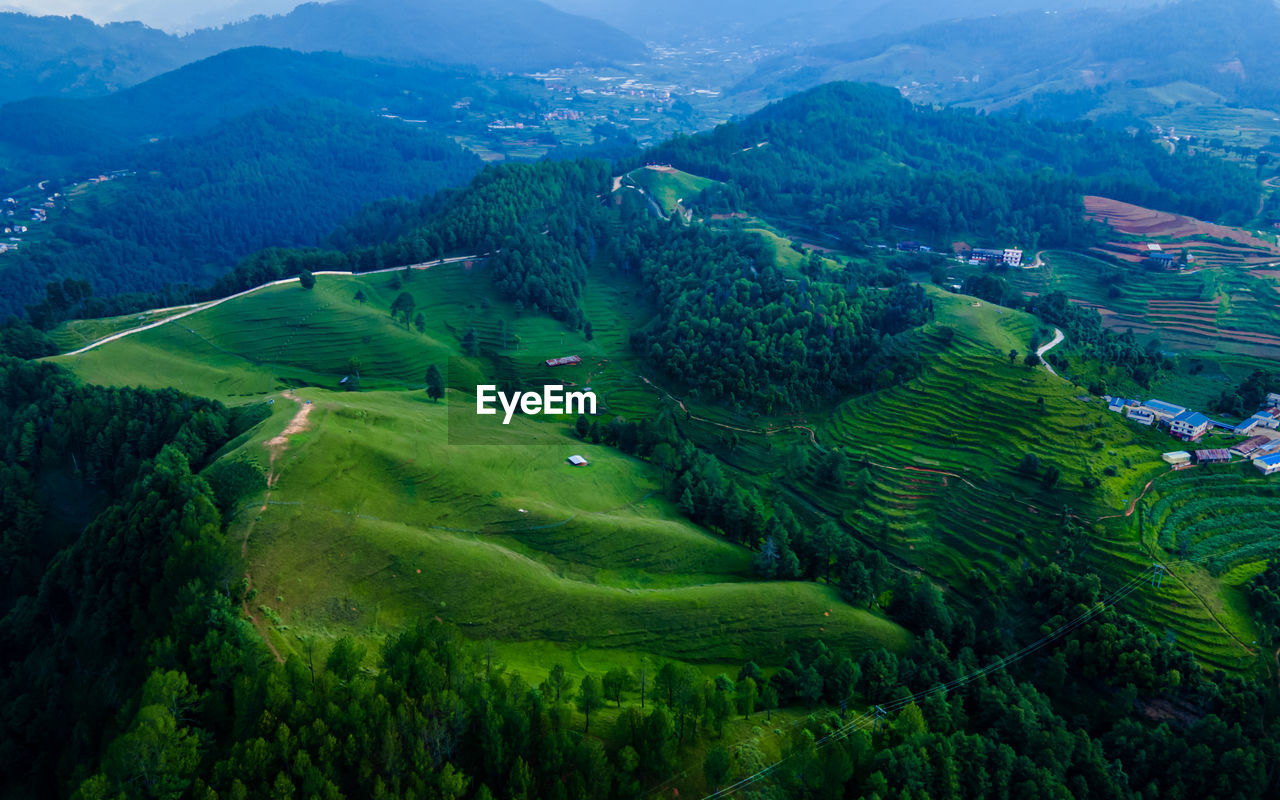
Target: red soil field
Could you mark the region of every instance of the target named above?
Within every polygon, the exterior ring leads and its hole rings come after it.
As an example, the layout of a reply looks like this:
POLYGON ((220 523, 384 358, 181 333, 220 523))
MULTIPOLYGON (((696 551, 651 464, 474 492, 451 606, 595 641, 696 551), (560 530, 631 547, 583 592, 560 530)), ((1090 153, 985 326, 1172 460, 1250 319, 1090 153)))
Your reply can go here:
POLYGON ((1086 218, 1097 221, 1105 221, 1116 230, 1126 234, 1139 236, 1196 237, 1206 236, 1221 239, 1230 239, 1250 248, 1254 248, 1280 256, 1280 248, 1241 229, 1198 221, 1190 217, 1150 209, 1099 196, 1084 196, 1086 218))

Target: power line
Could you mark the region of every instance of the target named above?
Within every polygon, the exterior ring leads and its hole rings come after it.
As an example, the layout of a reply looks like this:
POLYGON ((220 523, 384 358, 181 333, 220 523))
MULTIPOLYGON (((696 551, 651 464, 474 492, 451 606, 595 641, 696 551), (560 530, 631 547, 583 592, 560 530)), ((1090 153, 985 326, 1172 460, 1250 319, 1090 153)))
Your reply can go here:
MULTIPOLYGON (((1159 571, 1163 571, 1166 567, 1158 562, 1091 606, 1088 610, 1014 653, 944 684, 940 684, 899 699, 873 705, 870 710, 816 741, 815 745, 818 749, 836 740, 879 723, 888 714, 930 695, 953 690, 995 671, 1003 669, 1086 624, 1142 586, 1159 571)), ((763 779, 786 763, 793 756, 789 756, 706 796, 702 800, 717 800, 763 779)))

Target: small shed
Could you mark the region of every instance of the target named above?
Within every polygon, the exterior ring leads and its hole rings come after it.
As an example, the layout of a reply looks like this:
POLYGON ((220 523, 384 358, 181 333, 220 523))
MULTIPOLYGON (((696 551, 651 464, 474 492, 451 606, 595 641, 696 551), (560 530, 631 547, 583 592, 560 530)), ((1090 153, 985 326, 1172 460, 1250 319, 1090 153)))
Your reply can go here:
POLYGON ((568 457, 567 462, 574 466, 582 466, 590 464, 583 456, 574 454, 568 457))
POLYGON ((1229 448, 1233 454, 1244 456, 1249 456, 1272 440, 1265 436, 1254 436, 1229 448))
POLYGON ((582 359, 577 355, 571 355, 562 357, 549 359, 545 361, 546 366, 550 367, 580 365, 582 359))
POLYGON ((1186 451, 1172 451, 1167 452, 1162 455, 1163 460, 1173 466, 1179 466, 1189 464, 1192 458, 1190 453, 1186 451))
POLYGON ((1198 464, 1218 464, 1229 463, 1231 459, 1231 452, 1227 449, 1204 449, 1195 451, 1195 457, 1198 464))

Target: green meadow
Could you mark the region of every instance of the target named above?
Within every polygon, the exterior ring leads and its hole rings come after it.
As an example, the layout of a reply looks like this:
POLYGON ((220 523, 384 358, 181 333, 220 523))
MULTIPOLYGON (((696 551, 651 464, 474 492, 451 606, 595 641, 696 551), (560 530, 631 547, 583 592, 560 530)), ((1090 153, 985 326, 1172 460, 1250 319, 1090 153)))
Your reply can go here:
MULTIPOLYGON (((496 646, 519 668, 534 675, 554 657, 590 665, 647 657, 684 660, 714 671, 735 669, 748 653, 776 665, 795 644, 816 639, 857 652, 878 644, 902 651, 910 637, 883 617, 848 607, 824 584, 752 581, 749 552, 690 524, 662 494, 662 475, 647 463, 577 439, 568 420, 515 418, 507 430, 471 415, 472 387, 496 368, 524 380, 558 380, 598 391, 604 414, 642 418, 673 398, 628 350, 628 333, 652 314, 634 286, 596 265, 583 295, 593 339, 543 315, 517 312, 493 292, 482 268, 454 264, 422 271, 358 277, 321 276, 311 292, 293 284, 267 289, 60 361, 91 382, 176 387, 234 404, 274 400, 275 415, 223 458, 250 458, 275 475, 271 495, 247 501, 231 523, 278 650, 297 649, 300 636, 357 635, 375 640, 416 618, 435 615, 496 646), (288 387, 313 404, 306 431, 293 436, 273 465, 264 443, 281 432, 298 406, 279 396, 288 387), (399 290, 411 293, 426 322, 425 331, 392 320, 387 310, 399 290), (449 365, 447 397, 436 405, 421 391, 429 364, 449 365), (460 358, 460 341, 474 330, 481 356, 460 358), (359 360, 360 391, 343 391, 353 356, 359 360), (551 370, 544 359, 579 354, 582 365, 551 370), (565 463, 573 453, 592 462, 580 469, 565 463)), ((1167 436, 1123 421, 1073 384, 1021 363, 1033 337, 1049 338, 1032 316, 930 287, 937 320, 908 338, 927 366, 916 379, 823 409, 769 418, 686 399, 685 432, 769 496, 785 496, 804 514, 833 516, 870 543, 965 596, 981 597, 990 575, 1043 561, 1069 548, 1109 586, 1119 586, 1149 566, 1154 552, 1143 514, 1123 515, 1148 482, 1166 475, 1167 436), (849 480, 835 487, 818 479, 817 461, 836 446, 850 457, 849 480), (1016 469, 1027 453, 1040 460, 1036 475, 1016 469)), ((1213 666, 1242 669, 1252 636, 1236 590, 1244 573, 1233 564, 1223 576, 1190 564, 1162 594, 1137 592, 1127 603, 1213 666)))
POLYGON ((272 641, 281 652, 298 649, 301 636, 328 640, 348 633, 375 641, 419 618, 439 616, 478 639, 492 640, 511 663, 534 675, 554 663, 528 654, 550 652, 582 664, 635 663, 643 656, 677 659, 716 671, 734 671, 748 658, 779 665, 791 647, 818 639, 856 653, 875 645, 903 651, 910 636, 882 616, 849 607, 829 588, 809 583, 762 583, 752 580, 749 552, 689 523, 661 493, 662 476, 652 466, 607 447, 581 443, 567 420, 515 417, 508 431, 474 417, 470 390, 485 374, 487 360, 531 378, 548 377, 545 358, 570 353, 583 355, 584 365, 553 374, 571 383, 597 383, 606 404, 652 404, 657 397, 623 361, 612 362, 604 352, 624 346, 626 315, 610 324, 605 307, 616 308, 632 289, 600 284, 589 291, 585 306, 601 319, 593 342, 542 315, 520 314, 494 296, 486 278, 457 264, 430 270, 363 277, 320 276, 313 291, 291 284, 263 290, 60 361, 91 382, 176 387, 234 404, 273 401, 273 416, 221 458, 250 460, 272 474, 273 489, 247 501, 230 522, 229 538, 244 557, 272 641), (399 278, 429 322, 424 332, 391 320, 388 311, 399 278), (306 425, 273 460, 266 442, 279 435, 300 407, 279 394, 288 387, 309 407, 306 425), (432 363, 451 366, 446 399, 433 404, 422 390, 425 371, 432 363), (475 329, 485 359, 459 359, 459 341, 475 329), (361 391, 342 391, 352 356, 359 358, 361 391), (575 469, 565 461, 570 454, 586 455, 591 465, 575 469))

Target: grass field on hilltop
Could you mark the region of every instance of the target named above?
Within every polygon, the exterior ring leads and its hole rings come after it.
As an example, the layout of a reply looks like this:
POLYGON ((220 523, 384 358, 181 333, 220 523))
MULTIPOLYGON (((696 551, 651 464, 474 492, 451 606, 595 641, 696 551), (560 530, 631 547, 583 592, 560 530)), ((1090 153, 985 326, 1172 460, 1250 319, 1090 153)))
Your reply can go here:
MULTIPOLYGON (((282 649, 297 649, 296 634, 381 636, 423 615, 455 621, 470 635, 525 649, 541 641, 595 662, 620 654, 648 653, 728 668, 751 656, 780 663, 789 647, 817 638, 858 651, 874 643, 902 650, 908 634, 888 620, 845 605, 830 589, 813 584, 754 583, 749 552, 691 525, 662 495, 659 474, 648 464, 572 437, 567 421, 535 422, 517 416, 510 429, 485 428, 467 408, 474 400, 461 388, 480 375, 480 360, 456 358, 461 337, 474 328, 486 357, 530 377, 554 377, 632 393, 636 405, 656 398, 625 364, 613 364, 605 354, 626 343, 627 326, 608 310, 622 306, 644 313, 630 298, 632 286, 601 281, 589 291, 585 306, 600 320, 594 342, 542 315, 520 314, 496 297, 481 272, 452 265, 416 272, 403 284, 430 322, 424 334, 392 322, 386 310, 397 292, 392 274, 356 278, 320 276, 314 291, 293 284, 273 287, 61 361, 94 382, 170 385, 235 403, 259 400, 290 385, 314 404, 307 431, 295 436, 273 467, 278 478, 264 512, 251 500, 230 525, 235 548, 244 541, 258 599, 286 629, 271 634, 282 649), (447 401, 432 404, 420 389, 427 364, 447 362, 452 366, 447 401), (360 357, 363 392, 339 391, 351 355, 360 357), (550 372, 541 361, 569 352, 584 356, 584 366, 550 372), (564 461, 572 453, 586 454, 592 465, 576 470, 564 461), (448 430, 460 420, 476 423, 473 431, 448 430), (459 438, 493 445, 449 444, 459 438), (470 365, 474 376, 453 373, 470 365)), ((263 442, 282 431, 293 403, 277 398, 275 416, 225 458, 249 458, 267 469, 269 458, 263 442)))
MULTIPOLYGON (((816 638, 857 650, 877 642, 901 649, 906 633, 881 618, 850 609, 822 584, 754 583, 747 552, 689 524, 661 492, 661 477, 649 464, 576 439, 567 420, 533 422, 518 416, 506 430, 469 413, 470 389, 492 366, 529 381, 556 379, 599 391, 605 414, 639 418, 654 413, 664 394, 629 350, 629 334, 652 314, 636 284, 595 264, 582 299, 594 339, 540 314, 518 313, 495 294, 482 270, 458 264, 417 271, 404 284, 429 322, 424 333, 391 321, 388 311, 399 275, 319 278, 316 288, 274 287, 61 361, 92 382, 174 386, 234 403, 259 401, 290 386, 315 404, 310 430, 295 437, 274 468, 279 477, 265 512, 252 503, 231 524, 237 548, 252 523, 247 559, 262 601, 288 630, 272 634, 280 647, 295 649, 298 632, 330 637, 349 632, 376 639, 416 616, 439 616, 522 657, 540 646, 593 664, 646 652, 726 669, 748 650, 779 659, 789 645, 816 638), (448 362, 450 387, 445 403, 432 404, 421 390, 426 365, 448 362), (338 385, 352 355, 359 357, 364 392, 343 392, 338 385), (484 358, 457 359, 461 338, 474 328, 484 358), (582 355, 581 366, 549 369, 545 358, 582 355), (588 456, 591 466, 577 471, 564 463, 573 452, 588 456)), ((1162 473, 1166 436, 1126 422, 1070 383, 1021 363, 1033 337, 1045 338, 1043 327, 1031 316, 930 287, 937 320, 909 338, 928 364, 920 378, 808 413, 768 417, 691 401, 681 429, 770 496, 782 491, 806 514, 831 514, 868 543, 970 595, 983 592, 983 578, 1072 548, 1112 587, 1151 564, 1136 521, 1119 516, 1147 482, 1162 473), (836 445, 850 456, 849 484, 829 487, 818 480, 815 461, 836 445), (1028 452, 1062 473, 1053 489, 1015 469, 1028 452), (1065 541, 1060 529, 1064 512, 1090 532, 1065 541), (808 452, 810 466, 795 475, 787 464, 797 451, 808 452)), ((1212 664, 1237 668, 1243 655, 1226 631, 1244 637, 1237 596, 1214 579, 1189 578, 1138 612, 1212 664)), ((230 455, 268 463, 263 442, 283 429, 291 402, 276 400, 276 415, 230 455)))
MULTIPOLYGON (((605 447, 585 445, 553 423, 515 422, 540 430, 540 444, 493 446, 447 446, 447 408, 402 391, 339 394, 308 388, 299 395, 315 402, 311 430, 296 437, 275 466, 279 478, 265 512, 252 505, 231 524, 230 537, 239 546, 249 528, 248 559, 261 598, 294 634, 379 636, 426 615, 459 624, 469 635, 505 642, 544 641, 591 650, 642 652, 689 661, 731 665, 752 657, 780 663, 789 645, 818 638, 857 651, 874 644, 903 648, 906 632, 891 622, 841 603, 832 590, 812 584, 751 582, 748 552, 688 524, 658 492, 658 477, 650 466, 605 447), (586 453, 592 465, 578 470, 565 464, 567 453, 586 453)), ((263 460, 260 438, 244 443, 241 452, 263 460)), ((451 392, 449 403, 470 401, 451 392)))
POLYGON ((668 216, 673 213, 681 202, 693 199, 698 194, 717 183, 713 180, 696 176, 673 168, 652 169, 648 168, 640 168, 628 173, 627 177, 637 186, 648 192, 668 216))

